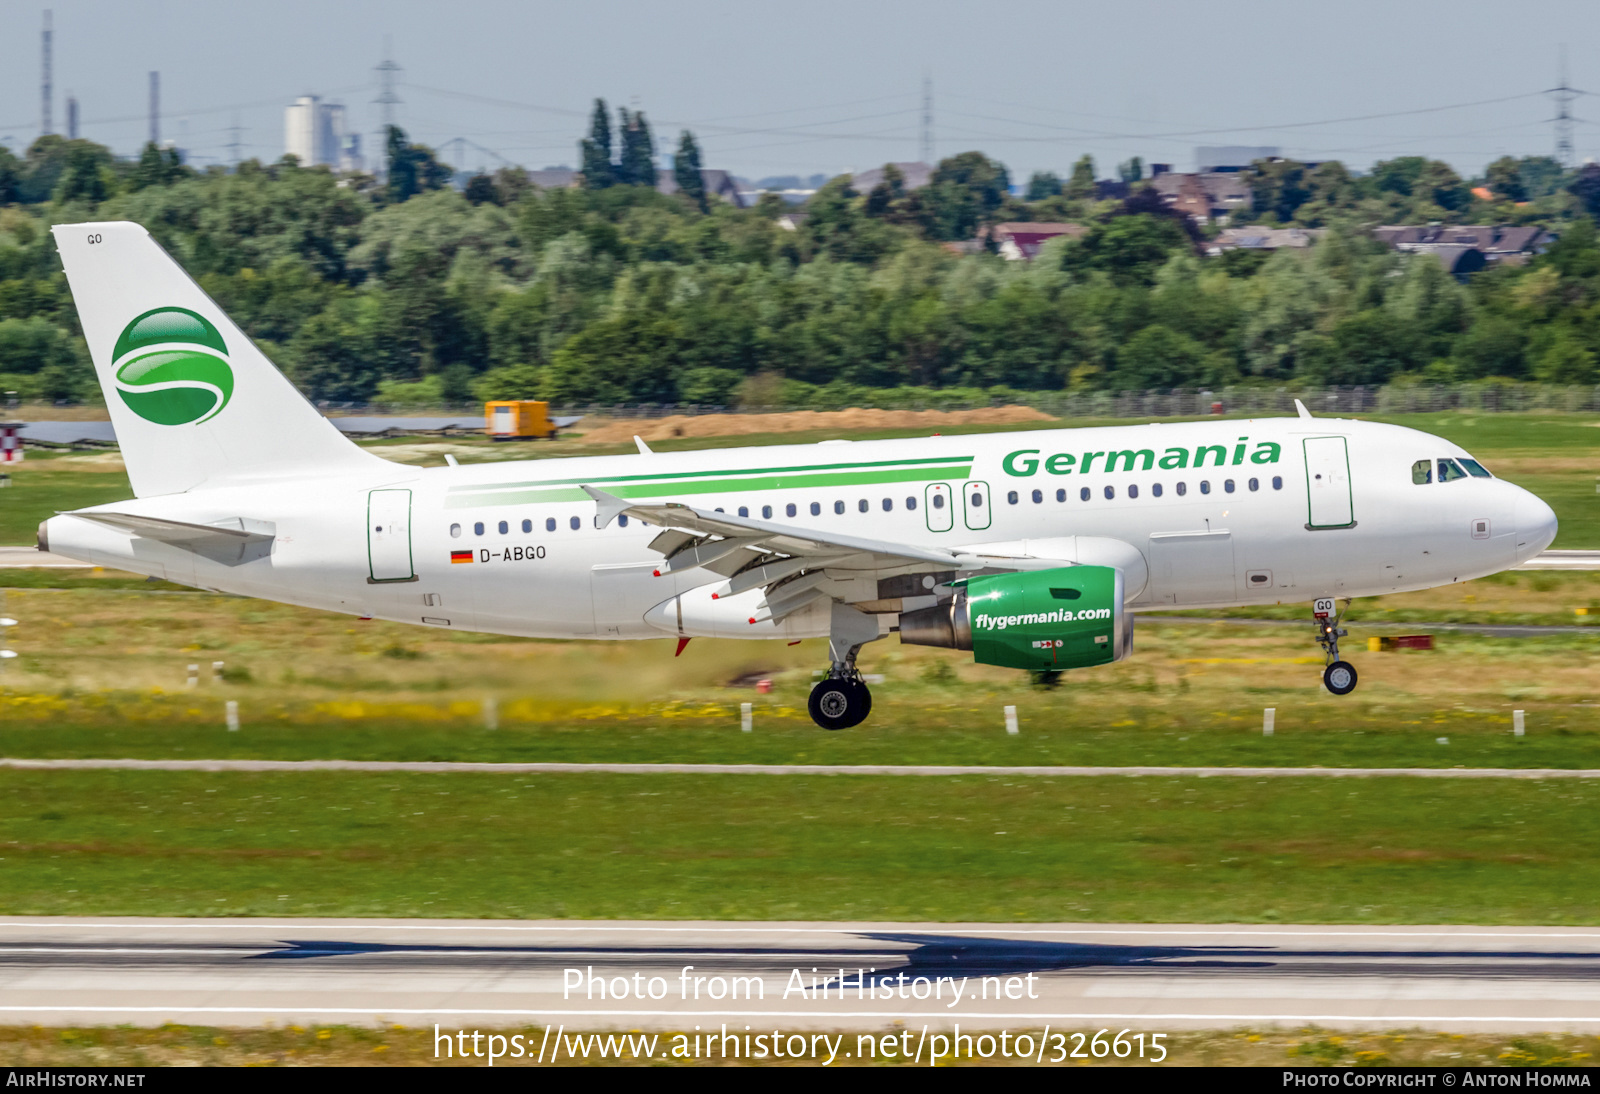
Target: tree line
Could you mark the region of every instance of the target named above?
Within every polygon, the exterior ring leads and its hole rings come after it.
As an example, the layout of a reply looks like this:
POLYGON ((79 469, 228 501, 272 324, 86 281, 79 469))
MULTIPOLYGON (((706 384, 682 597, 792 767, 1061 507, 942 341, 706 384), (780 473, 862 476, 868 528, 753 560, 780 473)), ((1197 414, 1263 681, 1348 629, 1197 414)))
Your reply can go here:
POLYGON ((680 134, 672 195, 658 191, 655 142, 643 113, 596 103, 575 188, 537 189, 519 168, 472 177, 458 193, 454 170, 396 128, 388 133, 386 178, 342 177, 286 159, 197 171, 152 145, 130 162, 91 142, 42 136, 20 158, 0 148, 0 386, 27 399, 92 400, 100 397, 48 229, 52 223, 127 218, 145 226, 312 399, 342 402, 465 403, 486 398, 541 397, 560 403, 841 404, 888 389, 967 390, 976 398, 1059 389, 1149 390, 1245 383, 1363 384, 1503 378, 1594 384, 1600 343, 1600 167, 1569 173, 1544 157, 1496 161, 1483 179, 1463 180, 1446 165, 1414 156, 1385 162, 1359 177, 1336 163, 1259 162, 1248 172, 1252 222, 1327 228, 1313 248, 1206 255, 1204 232, 1163 205, 1136 159, 1119 166, 1130 196, 1097 201, 1094 164, 1085 157, 1063 178, 1041 171, 1015 196, 1005 166, 976 151, 942 159, 927 186, 913 190, 892 165, 864 192, 843 176, 826 183, 796 217, 773 195, 744 210, 704 193, 693 134, 680 134), (1369 238, 1372 224, 1430 221, 1546 224, 1560 241, 1525 266, 1496 266, 1458 282, 1432 256, 1393 254, 1369 238), (982 238, 989 225, 1018 220, 1075 221, 1088 231, 1050 242, 1033 262, 1006 262, 984 246, 948 246, 982 238))

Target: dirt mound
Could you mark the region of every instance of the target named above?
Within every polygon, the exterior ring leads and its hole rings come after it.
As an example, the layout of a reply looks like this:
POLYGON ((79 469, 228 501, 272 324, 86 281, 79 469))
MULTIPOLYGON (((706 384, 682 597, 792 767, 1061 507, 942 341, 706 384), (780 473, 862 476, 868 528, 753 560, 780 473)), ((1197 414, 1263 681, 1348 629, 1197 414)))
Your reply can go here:
POLYGON ((1054 421, 1050 416, 1032 407, 1008 406, 959 411, 916 411, 855 408, 828 412, 809 411, 763 414, 715 414, 695 416, 672 416, 655 419, 609 421, 583 434, 582 441, 589 443, 613 443, 629 441, 635 434, 648 441, 688 438, 819 431, 858 431, 900 429, 925 429, 931 432, 956 425, 994 425, 1054 421))

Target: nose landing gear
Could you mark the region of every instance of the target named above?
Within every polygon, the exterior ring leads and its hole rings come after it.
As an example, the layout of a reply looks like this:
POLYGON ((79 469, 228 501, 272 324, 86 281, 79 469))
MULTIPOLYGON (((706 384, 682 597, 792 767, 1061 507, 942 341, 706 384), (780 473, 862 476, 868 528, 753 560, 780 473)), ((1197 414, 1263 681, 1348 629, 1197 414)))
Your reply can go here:
MULTIPOLYGON (((1342 610, 1335 613, 1336 601, 1332 598, 1324 598, 1314 601, 1313 613, 1318 631, 1317 641, 1323 648, 1328 662, 1323 675, 1324 685, 1334 695, 1347 695, 1357 687, 1358 675, 1354 666, 1340 658, 1337 640, 1348 635, 1348 631, 1339 626, 1343 614, 1342 610)), ((1350 606, 1347 599, 1345 610, 1350 606)))

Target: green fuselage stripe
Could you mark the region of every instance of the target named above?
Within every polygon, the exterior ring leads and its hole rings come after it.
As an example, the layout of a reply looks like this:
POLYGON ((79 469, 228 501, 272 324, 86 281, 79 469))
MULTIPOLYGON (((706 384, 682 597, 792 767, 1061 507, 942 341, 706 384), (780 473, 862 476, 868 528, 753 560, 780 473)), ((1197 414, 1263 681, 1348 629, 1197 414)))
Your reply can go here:
MULTIPOLYGON (((903 466, 886 468, 869 465, 841 465, 847 467, 870 467, 874 469, 846 472, 809 468, 773 469, 769 472, 694 481, 627 481, 601 478, 569 481, 605 487, 608 492, 625 499, 679 497, 745 491, 772 491, 827 487, 870 486, 949 479, 964 480, 970 472, 971 463, 952 464, 945 460, 942 466, 905 467, 906 463, 930 461, 893 461, 903 466)), ((492 506, 590 501, 586 494, 575 486, 532 483, 505 487, 488 487, 447 497, 446 509, 492 506)), ((629 476, 633 479, 643 479, 651 476, 629 476)))

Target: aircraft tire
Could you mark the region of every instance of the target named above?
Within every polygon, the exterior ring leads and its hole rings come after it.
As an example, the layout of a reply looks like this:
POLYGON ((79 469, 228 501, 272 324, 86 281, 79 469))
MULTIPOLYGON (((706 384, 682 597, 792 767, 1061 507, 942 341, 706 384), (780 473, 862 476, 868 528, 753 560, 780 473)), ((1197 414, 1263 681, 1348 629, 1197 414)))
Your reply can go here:
POLYGON ((808 710, 815 723, 825 730, 836 731, 852 727, 863 722, 870 712, 872 704, 870 692, 866 685, 857 680, 833 678, 821 681, 812 689, 808 701, 808 710))
POLYGON ((1347 695, 1356 688, 1358 681, 1356 669, 1350 663, 1340 660, 1328 665, 1324 673, 1324 684, 1328 691, 1336 695, 1347 695))

